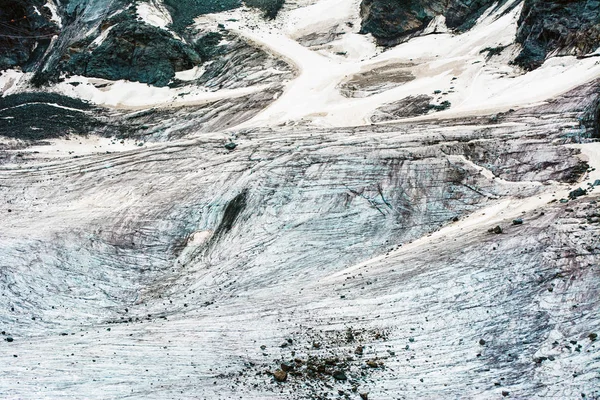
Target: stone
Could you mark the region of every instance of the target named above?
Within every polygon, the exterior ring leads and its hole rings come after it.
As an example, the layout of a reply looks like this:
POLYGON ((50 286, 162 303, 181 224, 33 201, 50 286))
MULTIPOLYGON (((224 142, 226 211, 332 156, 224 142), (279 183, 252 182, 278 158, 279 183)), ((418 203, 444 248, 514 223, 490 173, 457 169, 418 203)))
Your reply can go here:
POLYGON ((288 376, 287 372, 281 369, 277 369, 273 374, 274 379, 278 382, 284 382, 287 380, 287 376, 288 376))
POLYGON ((347 379, 347 377, 344 371, 340 370, 335 370, 332 375, 334 379, 338 380, 339 381, 346 381, 347 379))
POLYGON ((502 234, 503 232, 502 228, 499 226, 495 226, 497 227, 491 228, 488 231, 488 232, 496 234, 502 234))
POLYGON ((280 367, 282 371, 288 372, 294 369, 294 366, 290 364, 286 363, 281 363, 280 367))
POLYGON ((70 48, 71 56, 68 60, 62 63, 60 68, 71 74, 114 80, 123 79, 145 83, 157 86, 166 86, 175 76, 176 72, 190 69, 203 63, 202 58, 192 46, 177 39, 164 30, 135 19, 131 19, 118 23, 113 26, 105 40, 97 48, 86 42, 73 43, 70 48))
POLYGON ((571 199, 575 199, 579 197, 583 196, 587 194, 587 191, 581 188, 579 188, 570 192, 568 196, 571 199))

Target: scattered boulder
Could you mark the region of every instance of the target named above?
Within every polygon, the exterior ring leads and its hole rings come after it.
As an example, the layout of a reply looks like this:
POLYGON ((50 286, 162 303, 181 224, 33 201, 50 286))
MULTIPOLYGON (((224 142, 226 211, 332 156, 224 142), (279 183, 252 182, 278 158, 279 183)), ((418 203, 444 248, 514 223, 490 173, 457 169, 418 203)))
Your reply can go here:
POLYGON ((513 225, 521 225, 523 224, 523 220, 520 218, 516 219, 513 220, 513 225))
POLYGON ((587 194, 587 191, 581 188, 577 188, 569 193, 568 197, 572 200, 585 195, 587 194))
POLYGON ((341 370, 335 370, 332 375, 334 379, 338 380, 339 381, 346 381, 347 379, 345 372, 341 370))
POLYGON ((438 104, 429 104, 429 109, 436 111, 443 111, 451 107, 451 103, 449 101, 445 100, 438 104))
POLYGON ((273 374, 274 379, 278 382, 284 382, 287 380, 287 376, 288 376, 287 372, 281 369, 277 369, 273 374))
POLYGON ((496 234, 502 234, 503 232, 502 228, 499 226, 495 226, 497 227, 491 228, 488 231, 488 232, 496 234))
POLYGON ((228 143, 224 145, 225 149, 230 150, 228 151, 233 151, 237 146, 237 144, 233 142, 228 142, 228 143))
POLYGON ((282 363, 280 366, 281 368, 284 372, 288 372, 294 369, 294 366, 290 364, 286 363, 282 363))
POLYGON ((597 340, 598 336, 598 334, 596 333, 590 333, 588 336, 588 337, 592 342, 597 340))

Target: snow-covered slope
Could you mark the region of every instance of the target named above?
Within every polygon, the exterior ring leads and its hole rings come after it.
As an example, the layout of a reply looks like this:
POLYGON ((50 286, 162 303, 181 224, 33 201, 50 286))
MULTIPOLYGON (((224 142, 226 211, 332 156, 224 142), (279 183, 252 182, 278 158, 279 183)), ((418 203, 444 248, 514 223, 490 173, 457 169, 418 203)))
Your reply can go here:
MULTIPOLYGON (((393 45, 383 48, 371 34, 364 34, 365 3, 357 0, 312 0, 205 3, 156 1, 48 2, 40 18, 53 23, 57 36, 32 66, 13 66, 0 74, 0 332, 0 398, 173 399, 277 399, 600 398, 599 208, 600 164, 599 128, 600 58, 596 51, 583 55, 551 54, 538 69, 527 70, 513 63, 527 46, 518 41, 524 11, 537 15, 531 1, 504 1, 484 9, 469 29, 448 28, 443 12, 393 45), (45 75, 50 65, 59 66, 57 76, 45 75)), ((429 10, 438 7, 434 0, 416 2, 429 10)))

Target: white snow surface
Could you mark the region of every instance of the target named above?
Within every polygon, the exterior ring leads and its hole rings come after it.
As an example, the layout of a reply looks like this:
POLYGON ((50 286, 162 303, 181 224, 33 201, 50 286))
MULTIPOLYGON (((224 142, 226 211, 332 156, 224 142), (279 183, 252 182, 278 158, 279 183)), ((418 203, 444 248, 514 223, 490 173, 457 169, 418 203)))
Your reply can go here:
POLYGON ((4 96, 12 93, 19 90, 19 85, 22 81, 26 81, 33 74, 27 74, 17 70, 9 69, 10 70, 0 71, 0 95, 4 96))
POLYGON ((165 28, 172 23, 172 19, 170 14, 168 10, 163 6, 161 2, 154 0, 150 0, 146 2, 140 2, 137 6, 137 13, 140 18, 145 22, 151 25, 161 28, 165 28))
MULTIPOLYGON (((55 0, 47 0, 46 4, 43 6, 50 10, 52 17, 51 16, 51 21, 55 22, 59 28, 62 27, 62 20, 58 12, 57 5, 56 6, 55 0)), ((60 1, 61 0, 56 0, 56 1, 60 1)))
MULTIPOLYGON (((377 47, 371 37, 357 34, 359 0, 300 1, 286 7, 275 21, 264 21, 257 12, 246 8, 199 18, 198 23, 219 22, 245 39, 292 64, 298 72, 268 109, 233 129, 299 124, 299 129, 256 129, 237 135, 235 152, 223 148, 232 137, 229 132, 214 132, 172 142, 152 144, 98 137, 53 139, 24 150, 14 139, 1 142, 13 160, 0 166, 0 209, 4 218, 0 236, 1 315, 14 342, 0 341, 0 397, 9 399, 70 398, 111 399, 290 399, 296 393, 311 399, 306 387, 278 385, 265 371, 292 357, 285 338, 293 338, 297 357, 354 357, 349 374, 369 373, 359 388, 375 400, 404 397, 412 399, 447 398, 499 399, 507 389, 515 399, 521 392, 547 398, 574 398, 597 389, 598 351, 587 335, 598 328, 597 283, 598 251, 575 252, 574 241, 596 246, 600 226, 563 209, 558 201, 579 185, 590 188, 600 178, 600 142, 573 146, 592 167, 583 180, 573 185, 547 180, 512 180, 495 175, 494 166, 477 164, 460 152, 463 144, 489 141, 485 129, 504 136, 494 144, 541 142, 534 162, 571 160, 564 147, 543 142, 544 132, 577 129, 566 116, 543 116, 495 125, 436 125, 431 118, 474 116, 539 104, 600 76, 599 58, 554 57, 534 72, 524 73, 505 62, 512 51, 519 7, 502 17, 487 12, 473 30, 458 36, 446 31, 442 18, 431 23, 428 33, 387 50, 377 47), (411 119, 421 124, 343 130, 338 127, 369 125, 372 113, 383 104, 440 90, 435 102, 451 101, 450 110, 411 119), (365 97, 344 97, 339 87, 357 74, 402 64, 416 79, 365 97), (312 337, 351 329, 391 330, 385 341, 369 335, 354 343, 337 342, 316 351, 312 337), (402 244, 393 230, 408 205, 426 216, 407 223, 417 239, 402 244), (235 197, 248 188, 250 195, 239 219, 222 234, 225 211, 235 197), (310 33, 334 30, 344 33, 324 45, 305 47, 297 41, 310 33), (476 195, 447 176, 454 167, 483 189, 476 195), (433 225, 426 217, 455 211, 462 218, 433 225), (503 55, 486 60, 483 48, 509 45, 503 55), (556 361, 534 364, 535 356, 556 355, 556 361), (385 368, 366 368, 368 358, 385 362, 385 368), (507 229, 502 236, 486 231, 498 223, 507 229), (366 345, 364 358, 354 354, 357 344, 366 345), (525 224, 514 228, 510 221, 525 215, 525 224), (571 346, 573 339, 584 346, 580 353, 571 346), (417 199, 411 204, 398 200, 403 196, 417 199), (445 154, 443 148, 456 149, 459 154, 445 154), (544 325, 555 324, 546 337, 544 325), (532 375, 513 376, 523 370, 532 375)), ((138 110, 203 104, 264 91, 265 85, 211 92, 192 85, 176 88, 72 76, 52 89, 109 108, 138 110)), ((2 96, 21 90, 31 76, 16 70, 0 74, 2 96)), ((164 27, 170 22, 154 1, 138 4, 138 14, 147 22, 164 27)), ((193 81, 204 72, 200 66, 176 75, 182 81, 193 81)), ((326 381, 354 396, 350 382, 338 382, 326 381)))
MULTIPOLYGON (((527 73, 504 62, 486 59, 482 49, 513 45, 522 4, 500 17, 509 2, 500 10, 486 12, 472 30, 460 35, 449 33, 424 35, 414 38, 387 51, 377 48, 370 37, 356 34, 360 25, 357 21, 359 1, 323 0, 308 6, 286 11, 276 21, 264 21, 255 14, 244 9, 213 15, 213 19, 252 42, 292 63, 299 71, 298 77, 289 83, 284 94, 267 109, 242 126, 247 127, 305 123, 330 127, 353 126, 369 124, 369 118, 378 107, 408 96, 431 95, 438 89, 446 93, 438 99, 451 102, 452 108, 436 114, 435 118, 504 111, 513 108, 531 106, 559 95, 581 84, 600 76, 600 63, 597 57, 578 59, 574 57, 552 57, 539 69, 527 73), (365 72, 376 67, 413 62, 411 71, 417 78, 405 84, 365 98, 344 98, 337 85, 358 72, 365 72), (307 48, 297 43, 296 39, 311 32, 324 32, 345 21, 354 22, 354 32, 344 33, 341 38, 331 43, 329 51, 307 48), (335 56, 335 51, 348 48, 348 57, 335 56)), ((432 31, 443 32, 444 22, 437 19, 428 29, 432 31)))
MULTIPOLYGON (((263 84, 250 87, 209 92, 197 87, 195 91, 190 91, 190 87, 185 87, 174 89, 167 87, 157 87, 143 83, 121 80, 115 81, 77 76, 73 76, 55 86, 55 91, 74 97, 89 101, 95 104, 109 107, 125 109, 141 109, 155 107, 172 107, 204 104, 227 98, 240 97, 263 90, 263 84), (75 82, 80 85, 74 86, 70 84, 75 82)), ((201 70, 182 71, 182 77, 192 79, 195 74, 201 74, 201 70)))

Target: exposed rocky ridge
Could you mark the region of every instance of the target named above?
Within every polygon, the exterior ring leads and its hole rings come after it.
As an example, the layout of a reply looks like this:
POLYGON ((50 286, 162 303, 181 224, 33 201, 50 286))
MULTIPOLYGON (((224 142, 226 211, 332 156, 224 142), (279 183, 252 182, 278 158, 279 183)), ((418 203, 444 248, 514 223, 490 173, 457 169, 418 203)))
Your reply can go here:
POLYGON ((411 34, 421 31, 437 16, 441 15, 445 16, 446 25, 450 28, 463 31, 472 27, 480 16, 490 7, 495 4, 499 7, 506 2, 505 0, 498 2, 494 0, 471 0, 467 1, 449 0, 442 0, 410 1, 406 2, 395 0, 364 0, 361 4, 361 14, 363 18, 361 32, 373 34, 377 39, 379 44, 387 46, 394 45, 411 34))
POLYGON ((69 49, 69 58, 61 69, 66 72, 71 74, 115 80, 123 79, 151 84, 157 86, 165 86, 173 80, 176 72, 190 69, 201 64, 203 60, 193 47, 173 38, 168 32, 135 20, 130 20, 111 26, 106 38, 98 47, 88 50, 80 43, 73 44, 69 49))
MULTIPOLYGON (((168 30, 148 24, 138 19, 136 13, 136 2, 127 0, 90 2, 86 1, 71 1, 57 4, 51 3, 57 15, 53 15, 44 2, 37 0, 33 3, 19 0, 4 0, 6 4, 0 16, 0 49, 3 49, 0 70, 9 68, 20 67, 29 72, 35 72, 34 83, 40 85, 55 82, 65 73, 117 80, 124 79, 152 84, 158 86, 165 86, 173 79, 176 72, 192 68, 218 57, 220 48, 210 32, 196 32, 191 35, 186 30, 193 21, 193 16, 238 7, 243 3, 236 1, 229 3, 181 2, 174 4, 166 3, 167 8, 173 13, 173 26, 185 39, 177 38, 168 30), (61 19, 61 26, 57 25, 56 17, 61 19)), ((251 1, 247 5, 263 10, 269 18, 274 18, 283 2, 279 0, 251 1)))
POLYGON ((284 4, 285 0, 206 0, 202 1, 188 0, 165 0, 164 4, 170 12, 173 18, 173 27, 177 32, 182 32, 193 23, 194 18, 204 14, 220 12, 238 8, 244 4, 250 7, 253 7, 263 11, 266 18, 272 19, 276 17, 278 12, 284 4))
MULTIPOLYGON (((518 23, 516 41, 524 47, 515 59, 515 63, 527 69, 537 68, 544 62, 548 54, 566 54, 585 55, 600 47, 600 4, 595 0, 562 1, 558 0, 547 1, 523 0, 523 7, 518 23)), ((504 5, 506 1, 485 0, 467 1, 432 0, 426 1, 365 0, 361 3, 362 25, 362 32, 374 34, 380 45, 391 46, 422 30, 437 16, 444 15, 446 26, 459 32, 470 29, 481 15, 489 8, 493 6, 497 9, 504 5)), ((507 11, 521 3, 514 1, 507 11)))
POLYGON ((49 46, 53 35, 57 34, 58 28, 51 20, 51 11, 44 6, 45 2, 41 0, 1 0, 0 5, 0 70, 21 66, 26 70, 32 70, 40 60, 46 50, 49 46))
POLYGON ((549 54, 572 54, 581 56, 592 52, 600 47, 600 3, 595 0, 566 1, 558 0, 545 1, 531 0, 525 0, 522 12, 519 21, 519 28, 517 32, 517 42, 523 45, 522 52, 515 58, 515 63, 527 69, 533 69, 541 65, 549 54))

